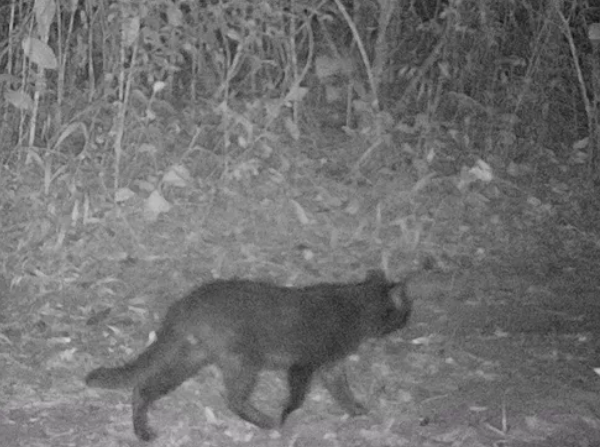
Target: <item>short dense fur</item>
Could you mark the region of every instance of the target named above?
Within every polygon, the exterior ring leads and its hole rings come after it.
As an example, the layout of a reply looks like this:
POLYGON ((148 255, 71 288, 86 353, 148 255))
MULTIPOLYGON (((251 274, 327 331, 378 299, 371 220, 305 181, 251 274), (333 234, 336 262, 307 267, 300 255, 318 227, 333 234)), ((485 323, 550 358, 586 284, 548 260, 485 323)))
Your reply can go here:
POLYGON ((327 389, 344 410, 351 415, 365 414, 366 408, 353 397, 340 361, 356 350, 364 340, 384 336, 405 326, 411 311, 411 304, 405 295, 404 285, 387 281, 382 271, 372 271, 363 282, 355 284, 319 284, 301 288, 291 288, 247 280, 219 280, 202 285, 170 307, 158 332, 156 341, 134 360, 122 366, 114 368, 101 367, 90 372, 86 378, 86 385, 107 388, 133 386, 133 422, 135 434, 143 441, 155 437, 148 425, 148 409, 153 402, 176 388, 206 365, 215 364, 222 370, 228 407, 242 418, 262 428, 272 428, 285 421, 289 414, 301 406, 309 389, 312 375, 318 372, 327 389), (279 421, 274 420, 253 406, 249 401, 261 369, 278 369, 287 371, 289 396, 279 421))

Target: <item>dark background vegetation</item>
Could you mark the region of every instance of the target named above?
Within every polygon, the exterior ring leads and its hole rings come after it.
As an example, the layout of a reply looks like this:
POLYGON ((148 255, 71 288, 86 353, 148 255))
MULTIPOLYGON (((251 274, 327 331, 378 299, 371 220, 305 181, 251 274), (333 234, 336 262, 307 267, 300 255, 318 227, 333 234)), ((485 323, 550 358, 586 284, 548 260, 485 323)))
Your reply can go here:
MULTIPOLYGON (((598 23, 600 7, 589 1, 562 2, 557 0, 469 1, 414 0, 388 1, 141 1, 39 1, 4 2, 1 8, 2 117, 0 130, 4 218, 4 253, 14 255, 50 243, 56 249, 68 245, 67 234, 79 241, 82 232, 98 224, 105 213, 133 198, 165 198, 169 187, 192 194, 197 188, 248 181, 264 172, 277 173, 284 184, 303 163, 298 157, 308 157, 313 170, 347 185, 376 185, 383 176, 402 185, 393 200, 404 234, 418 226, 418 236, 411 235, 413 249, 425 240, 439 242, 431 231, 468 237, 460 221, 472 218, 492 236, 516 223, 537 234, 547 223, 593 240, 597 220, 598 146, 598 23), (20 211, 8 218, 7 211, 20 211)), ((13 257, 4 265, 9 277, 27 272, 27 265, 13 257)), ((521 227, 510 238, 524 236, 520 248, 532 251, 541 239, 529 240, 521 227)), ((463 251, 471 259, 474 247, 452 245, 450 258, 463 251)), ((154 219, 163 211, 153 200, 145 204, 154 219)), ((565 242, 552 230, 553 253, 565 242)), ((542 233, 542 246, 552 242, 542 233)))

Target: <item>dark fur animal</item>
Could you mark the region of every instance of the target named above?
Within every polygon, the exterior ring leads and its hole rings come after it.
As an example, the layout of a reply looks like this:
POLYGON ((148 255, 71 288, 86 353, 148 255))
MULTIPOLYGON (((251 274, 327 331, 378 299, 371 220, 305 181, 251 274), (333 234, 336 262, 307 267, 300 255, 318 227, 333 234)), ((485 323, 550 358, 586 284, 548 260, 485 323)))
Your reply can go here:
POLYGON ((301 406, 309 389, 313 374, 319 373, 327 389, 344 410, 351 415, 365 414, 367 410, 352 394, 341 361, 359 347, 365 339, 382 337, 406 326, 412 305, 406 296, 404 284, 389 282, 382 271, 371 271, 363 282, 352 284, 320 284, 299 288, 282 287, 268 283, 245 280, 219 280, 202 285, 170 307, 157 334, 157 339, 135 360, 115 368, 102 367, 91 371, 85 379, 88 386, 108 388, 133 386, 133 425, 138 439, 149 441, 155 436, 148 424, 148 409, 153 402, 176 388, 206 365, 215 364, 222 370, 228 407, 241 418, 265 429, 275 427, 301 406), (249 403, 261 369, 282 369, 287 371, 289 396, 279 421, 275 421, 249 403))

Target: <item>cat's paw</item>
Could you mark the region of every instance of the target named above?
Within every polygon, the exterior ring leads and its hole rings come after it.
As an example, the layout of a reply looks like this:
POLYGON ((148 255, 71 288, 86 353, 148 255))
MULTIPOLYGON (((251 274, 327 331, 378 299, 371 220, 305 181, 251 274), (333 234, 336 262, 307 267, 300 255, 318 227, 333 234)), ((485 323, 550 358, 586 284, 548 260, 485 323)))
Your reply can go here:
POLYGON ((153 430, 147 427, 134 427, 134 432, 138 439, 139 439, 145 442, 149 442, 154 440, 155 438, 156 440, 157 435, 153 430))

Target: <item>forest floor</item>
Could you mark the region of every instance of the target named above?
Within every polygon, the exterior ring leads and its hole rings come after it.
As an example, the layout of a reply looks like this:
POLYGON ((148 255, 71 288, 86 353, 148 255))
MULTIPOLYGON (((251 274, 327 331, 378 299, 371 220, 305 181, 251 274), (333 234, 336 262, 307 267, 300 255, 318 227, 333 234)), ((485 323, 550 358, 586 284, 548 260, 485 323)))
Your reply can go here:
MULTIPOLYGON (((126 204, 96 204, 98 212, 83 225, 49 227, 39 215, 26 210, 31 191, 20 191, 4 209, 3 230, 5 272, 0 287, 0 442, 3 447, 115 446, 138 445, 131 427, 130 391, 108 391, 85 388, 82 379, 93 366, 118 363, 140 352, 168 304, 199 283, 217 277, 269 278, 283 285, 296 285, 327 281, 348 281, 362 278, 366 270, 383 265, 393 280, 418 269, 421 256, 433 256, 442 266, 410 276, 409 289, 416 310, 408 327, 387 339, 369 342, 347 360, 352 388, 371 410, 367 417, 347 418, 317 382, 303 407, 292 415, 281 431, 262 431, 235 417, 224 404, 219 370, 211 366, 154 406, 149 416, 158 433, 155 446, 420 446, 600 447, 600 379, 593 368, 600 367, 600 276, 597 244, 589 232, 579 248, 571 226, 545 215, 531 198, 537 194, 523 185, 518 197, 487 185, 475 194, 431 183, 431 188, 415 187, 403 172, 385 171, 368 186, 341 182, 337 170, 324 172, 319 157, 288 156, 294 168, 245 169, 242 163, 227 184, 216 187, 200 182, 185 189, 162 190, 172 209, 150 219, 143 189, 126 204)), ((281 373, 265 372, 253 398, 270 415, 279 412, 286 393, 281 373)), ((547 196, 539 199, 557 209, 566 204, 547 196)), ((75 215, 66 207, 63 216, 75 215)))

